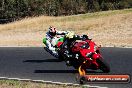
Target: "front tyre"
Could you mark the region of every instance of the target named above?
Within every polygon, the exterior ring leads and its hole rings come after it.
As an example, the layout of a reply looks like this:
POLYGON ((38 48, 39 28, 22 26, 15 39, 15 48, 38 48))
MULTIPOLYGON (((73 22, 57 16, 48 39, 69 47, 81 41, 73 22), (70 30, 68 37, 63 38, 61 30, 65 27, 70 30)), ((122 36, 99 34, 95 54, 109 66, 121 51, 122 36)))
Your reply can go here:
POLYGON ((97 62, 99 65, 99 69, 103 71, 105 73, 109 73, 110 71, 110 66, 109 66, 107 62, 106 64, 106 61, 104 59, 100 58, 96 60, 98 61, 97 62))
POLYGON ((76 77, 76 82, 82 85, 85 84, 86 84, 87 80, 85 77, 86 76, 82 76, 78 75, 76 77))

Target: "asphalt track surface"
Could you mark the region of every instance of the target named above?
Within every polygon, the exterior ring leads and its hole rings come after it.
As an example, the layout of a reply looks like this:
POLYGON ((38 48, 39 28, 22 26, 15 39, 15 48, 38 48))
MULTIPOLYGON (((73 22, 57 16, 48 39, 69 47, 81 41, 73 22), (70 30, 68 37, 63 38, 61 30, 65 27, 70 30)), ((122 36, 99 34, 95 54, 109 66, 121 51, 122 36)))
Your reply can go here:
MULTIPOLYGON (((1 47, 0 50, 0 77, 18 78, 25 79, 41 80, 57 82, 70 83, 77 83, 75 78, 76 78, 77 71, 72 67, 67 67, 65 64, 65 62, 62 62, 52 56, 41 47, 1 47)), ((111 71, 109 74, 129 74, 131 77, 132 79, 132 48, 102 48, 101 51, 103 56, 110 65, 111 71)), ((129 83, 117 83, 119 84, 113 83, 111 84, 107 83, 108 84, 101 83, 103 84, 91 83, 87 85, 96 86, 101 86, 111 88, 132 88, 132 84, 131 82, 129 83)), ((105 74, 100 71, 94 71, 88 70, 88 73, 91 74, 105 74)))

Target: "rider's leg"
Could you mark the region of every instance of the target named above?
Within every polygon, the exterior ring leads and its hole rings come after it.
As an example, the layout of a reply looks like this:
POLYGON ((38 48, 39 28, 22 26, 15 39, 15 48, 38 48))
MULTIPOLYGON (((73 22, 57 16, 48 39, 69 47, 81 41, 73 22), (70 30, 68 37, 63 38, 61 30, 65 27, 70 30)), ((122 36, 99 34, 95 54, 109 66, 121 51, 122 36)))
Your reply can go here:
POLYGON ((55 55, 58 55, 56 51, 55 52, 55 47, 53 47, 51 43, 48 41, 46 41, 46 44, 51 52, 55 55))
POLYGON ((48 50, 54 51, 55 49, 48 40, 46 42, 46 46, 50 49, 48 50))

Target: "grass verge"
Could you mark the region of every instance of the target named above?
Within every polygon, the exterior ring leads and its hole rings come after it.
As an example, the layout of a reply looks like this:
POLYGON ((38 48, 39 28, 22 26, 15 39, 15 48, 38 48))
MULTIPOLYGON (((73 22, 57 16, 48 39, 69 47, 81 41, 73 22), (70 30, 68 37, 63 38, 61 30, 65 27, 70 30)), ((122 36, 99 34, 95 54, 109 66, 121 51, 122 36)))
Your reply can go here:
POLYGON ((96 43, 101 45, 104 47, 108 46, 123 47, 132 47, 132 29, 131 31, 132 25, 132 9, 126 9, 124 10, 119 10, 107 11, 92 13, 83 14, 68 16, 53 17, 47 16, 42 16, 36 17, 26 18, 20 21, 17 21, 12 23, 1 25, 0 26, 0 46, 27 46, 31 47, 36 46, 38 47, 43 46, 42 40, 45 35, 45 33, 50 25, 54 26, 58 28, 58 30, 71 30, 78 34, 86 34, 90 36, 96 43))
POLYGON ((82 86, 74 86, 70 85, 72 86, 66 85, 52 84, 51 83, 47 84, 49 83, 41 83, 37 82, 25 81, 11 80, 0 80, 0 88, 81 88, 84 86, 80 87, 82 86))

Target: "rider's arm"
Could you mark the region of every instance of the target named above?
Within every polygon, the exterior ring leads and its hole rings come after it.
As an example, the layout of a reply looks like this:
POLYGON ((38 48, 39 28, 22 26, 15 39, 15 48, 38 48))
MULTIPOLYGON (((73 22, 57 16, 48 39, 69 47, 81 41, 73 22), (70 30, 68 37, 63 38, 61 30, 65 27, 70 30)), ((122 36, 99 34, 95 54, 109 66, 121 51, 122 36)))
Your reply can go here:
POLYGON ((82 36, 78 35, 74 35, 74 39, 77 40, 81 40, 82 38, 82 36))
POLYGON ((46 40, 50 41, 51 39, 51 37, 47 31, 46 36, 46 40))
POLYGON ((65 31, 57 31, 57 35, 64 35, 68 32, 65 31))
POLYGON ((88 40, 86 39, 90 40, 89 39, 87 35, 80 35, 82 36, 78 35, 75 35, 74 39, 75 37, 75 40, 88 40))

